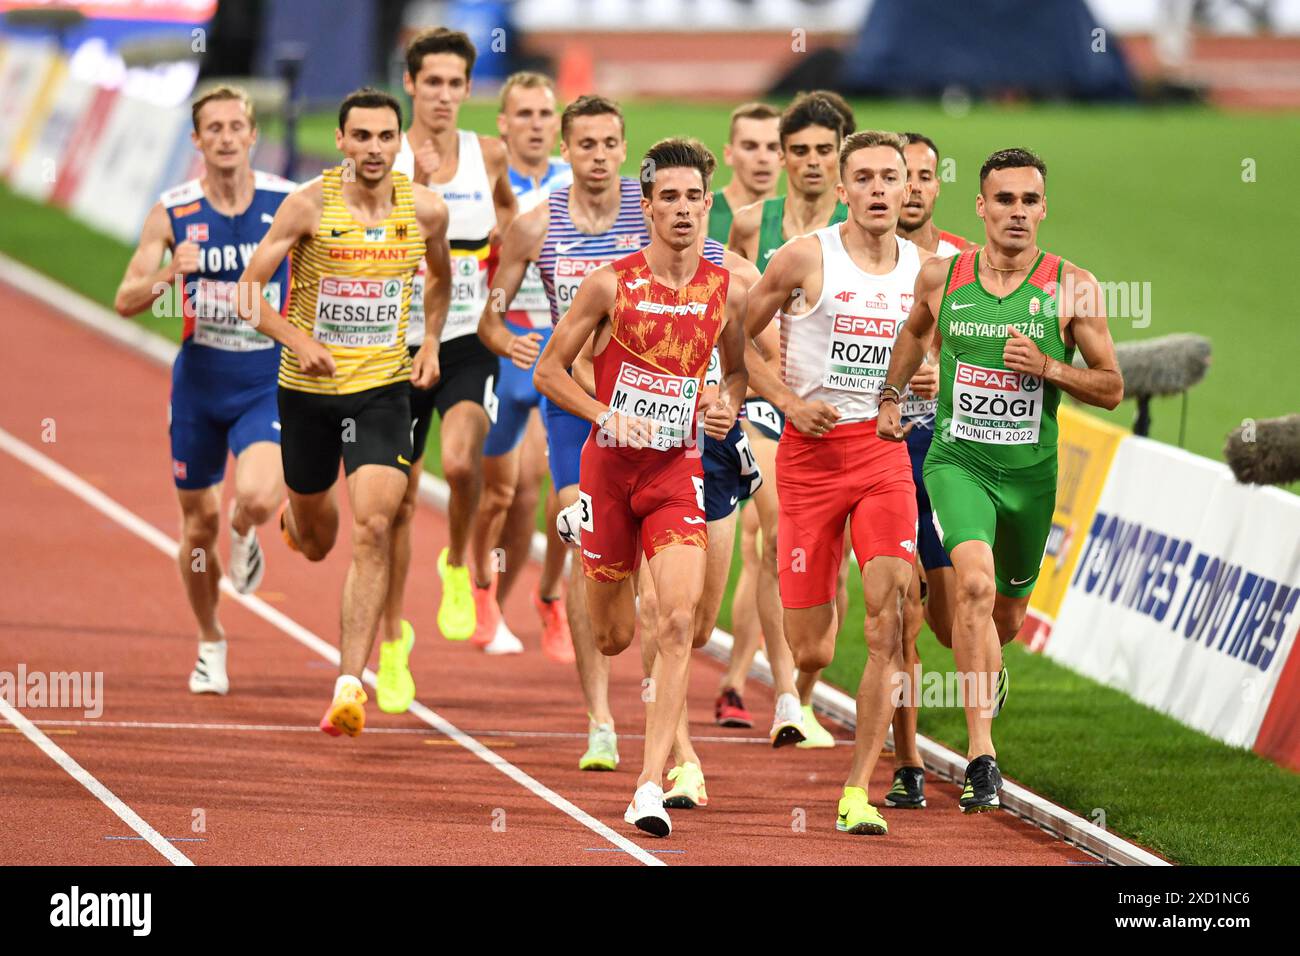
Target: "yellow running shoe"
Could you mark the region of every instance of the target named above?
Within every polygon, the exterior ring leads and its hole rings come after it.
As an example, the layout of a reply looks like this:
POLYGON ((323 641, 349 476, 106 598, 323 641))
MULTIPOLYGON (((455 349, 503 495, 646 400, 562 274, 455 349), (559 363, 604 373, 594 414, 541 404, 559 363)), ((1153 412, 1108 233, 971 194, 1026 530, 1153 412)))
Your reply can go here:
POLYGON ((885 835, 888 831, 887 823, 875 807, 868 802, 866 791, 858 787, 845 787, 838 806, 837 831, 860 835, 885 835))
POLYGON ((844 796, 840 797, 840 815, 835 822, 835 829, 844 834, 850 834, 882 836, 889 833, 889 826, 880 815, 880 811, 867 802, 867 792, 860 787, 844 787, 844 796))
POLYGON ((437 567, 442 583, 443 591, 437 618, 439 628, 446 639, 456 641, 468 640, 474 633, 476 626, 475 603, 468 568, 464 566, 450 566, 447 561, 449 549, 445 547, 440 553, 437 563, 437 567))
POLYGON ((589 729, 589 746, 579 763, 580 770, 615 771, 619 762, 617 746, 617 737, 612 727, 608 725, 593 725, 589 729))
POLYGON ((362 732, 365 722, 364 705, 367 701, 367 696, 359 684, 347 683, 340 689, 320 723, 320 729, 331 736, 346 734, 353 737, 357 736, 362 732))
POLYGON ((397 640, 381 642, 376 687, 376 700, 381 711, 392 714, 404 713, 410 708, 415 696, 415 684, 409 668, 409 656, 415 641, 413 626, 404 619, 401 623, 401 634, 397 640))
POLYGON ((687 762, 681 765, 676 766, 668 772, 668 780, 675 785, 664 794, 663 805, 671 809, 690 809, 706 806, 708 801, 704 778, 701 770, 695 762, 687 762))
POLYGON ((801 709, 802 713, 802 722, 805 739, 795 744, 798 749, 818 749, 831 748, 835 746, 835 740, 832 734, 818 722, 812 705, 803 705, 801 709))

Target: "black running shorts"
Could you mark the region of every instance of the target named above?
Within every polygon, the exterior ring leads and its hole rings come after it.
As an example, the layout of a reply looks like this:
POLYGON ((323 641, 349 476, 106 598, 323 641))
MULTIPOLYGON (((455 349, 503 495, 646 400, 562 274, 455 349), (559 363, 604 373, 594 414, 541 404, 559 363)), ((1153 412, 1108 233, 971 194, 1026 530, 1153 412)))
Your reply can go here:
POLYGON ((287 486, 298 494, 315 494, 329 489, 337 478, 340 458, 347 476, 363 465, 385 465, 409 473, 412 450, 409 382, 403 381, 347 395, 318 395, 280 387, 278 393, 284 475, 287 486))
MULTIPOLYGON (((466 336, 442 345, 439 354, 440 378, 431 389, 422 389, 409 385, 412 422, 412 446, 417 459, 423 456, 435 409, 440 419, 444 418, 452 407, 462 401, 469 401, 484 408, 493 423, 496 419, 498 368, 499 358, 484 346, 477 336, 466 336)), ((418 349, 411 348, 412 359, 418 349)))

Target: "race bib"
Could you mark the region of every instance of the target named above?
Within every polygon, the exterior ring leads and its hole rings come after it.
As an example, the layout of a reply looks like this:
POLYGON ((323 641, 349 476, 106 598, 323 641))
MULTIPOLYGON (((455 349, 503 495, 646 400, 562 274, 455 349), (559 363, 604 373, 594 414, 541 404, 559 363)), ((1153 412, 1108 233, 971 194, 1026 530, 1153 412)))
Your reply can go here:
POLYGON ((1039 378, 1008 370, 990 369, 959 361, 954 374, 951 435, 956 438, 988 444, 1011 445, 1029 445, 1038 442, 1044 391, 1043 382, 1039 378))
POLYGON ((681 447, 694 438, 693 431, 699 384, 697 379, 652 371, 624 362, 619 370, 610 404, 612 409, 624 415, 649 419, 657 423, 651 447, 661 451, 681 447))
POLYGON ((590 274, 605 264, 608 260, 600 258, 556 258, 554 269, 554 285, 556 301, 557 322, 567 312, 583 280, 590 274))
POLYGON ((481 259, 471 250, 452 250, 451 264, 452 282, 450 307, 440 340, 442 343, 471 334, 476 334, 480 317, 487 302, 488 286, 486 259, 481 259))
POLYGON ((321 344, 351 348, 393 347, 398 342, 403 288, 403 281, 398 278, 379 279, 324 276, 320 279, 313 336, 321 344))
POLYGON ((856 393, 877 393, 883 385, 899 327, 903 320, 896 318, 882 318, 837 314, 833 320, 828 350, 826 371, 823 381, 824 387, 856 393))
POLYGON ((780 414, 770 402, 762 399, 749 399, 745 405, 745 414, 750 421, 763 426, 774 432, 780 433, 783 427, 780 414))
POLYGON ((704 376, 703 384, 707 386, 712 385, 720 385, 721 380, 720 363, 720 354, 716 346, 712 351, 707 369, 704 376))
POLYGON ((749 495, 752 496, 762 484, 763 478, 757 461, 752 451, 748 437, 742 432, 740 438, 736 441, 734 446, 740 461, 740 479, 749 481, 749 495))
MULTIPOLYGON (((191 290, 194 324, 193 340, 196 344, 225 351, 240 352, 259 351, 274 348, 275 342, 255 329, 252 325, 241 318, 237 309, 238 283, 199 278, 194 282, 191 290)), ((264 297, 273 308, 279 311, 281 299, 279 283, 270 283, 265 286, 264 297)))
POLYGON ((925 419, 932 418, 937 410, 937 399, 925 399, 918 396, 908 388, 904 390, 903 398, 901 404, 901 415, 906 419, 925 419))
POLYGON ((511 311, 524 311, 528 313, 530 325, 535 328, 546 328, 550 326, 550 317, 549 304, 537 265, 530 262, 516 295, 509 307, 511 311))

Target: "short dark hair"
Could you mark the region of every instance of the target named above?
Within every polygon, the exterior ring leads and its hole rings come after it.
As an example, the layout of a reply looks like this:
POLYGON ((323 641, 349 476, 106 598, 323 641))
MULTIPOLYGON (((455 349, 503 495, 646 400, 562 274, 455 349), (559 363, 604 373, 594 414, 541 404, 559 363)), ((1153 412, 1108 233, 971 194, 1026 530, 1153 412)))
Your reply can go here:
POLYGON ((818 94, 805 94, 796 98, 786 109, 781 116, 780 137, 783 149, 788 137, 813 126, 820 126, 833 130, 836 134, 837 144, 844 136, 844 116, 834 104, 825 97, 818 94))
POLYGON ((475 64, 477 53, 475 46, 466 33, 443 27, 437 27, 421 31, 408 43, 405 54, 408 74, 413 81, 417 78, 425 56, 435 54, 449 53, 459 56, 466 61, 466 79, 468 80, 475 64))
POLYGON ((856 131, 856 119, 852 108, 846 99, 840 94, 832 90, 819 89, 812 91, 811 95, 823 98, 833 106, 843 119, 842 136, 849 136, 856 131))
POLYGON ((618 118, 621 134, 624 129, 624 118, 620 108, 614 101, 602 96, 593 94, 587 94, 577 98, 564 109, 561 118, 561 137, 567 139, 574 119, 585 116, 613 115, 618 118))
POLYGON ((403 123, 403 116, 401 106, 398 100, 390 94, 372 87, 364 87, 350 93, 342 102, 339 108, 338 119, 338 130, 344 131, 347 117, 350 111, 355 108, 369 109, 384 108, 390 108, 396 115, 400 131, 403 123))
POLYGON ((937 146, 932 139, 922 133, 914 132, 902 132, 899 134, 902 138, 905 145, 911 145, 919 143, 926 145, 934 153, 937 162, 940 157, 940 152, 937 146))
POLYGON ((708 192, 711 176, 716 166, 716 159, 710 150, 700 141, 690 138, 675 137, 661 140, 653 145, 646 153, 641 166, 641 188, 645 198, 651 198, 654 181, 659 171, 672 168, 694 168, 700 173, 704 190, 708 192))
POLYGON ((212 102, 225 101, 237 101, 243 104, 250 126, 255 129, 257 124, 253 105, 246 91, 239 87, 226 85, 220 85, 207 90, 192 102, 192 122, 195 133, 199 133, 199 117, 203 107, 212 102))
POLYGON ((766 103, 755 101, 742 104, 734 109, 731 114, 730 119, 728 143, 734 138, 737 121, 743 119, 756 119, 760 120, 775 119, 780 120, 781 113, 774 107, 766 103))
POLYGON ((993 171, 1002 169, 1030 167, 1037 169, 1046 183, 1046 167, 1044 161, 1036 154, 1030 150, 1023 148, 1007 148, 992 153, 985 161, 981 168, 979 177, 981 189, 988 175, 993 171))
POLYGON ((905 142, 899 134, 888 131, 865 130, 856 132, 845 138, 839 153, 839 166, 841 178, 848 158, 855 152, 862 149, 883 146, 896 150, 905 172, 907 167, 905 155, 903 149, 905 142))

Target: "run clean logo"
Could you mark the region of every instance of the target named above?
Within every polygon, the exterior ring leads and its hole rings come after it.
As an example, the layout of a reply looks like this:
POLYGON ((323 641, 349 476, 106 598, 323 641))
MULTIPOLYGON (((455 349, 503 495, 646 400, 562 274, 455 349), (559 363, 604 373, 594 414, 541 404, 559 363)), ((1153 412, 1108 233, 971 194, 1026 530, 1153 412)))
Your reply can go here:
POLYGON ((56 893, 51 898, 50 924, 55 927, 130 927, 135 936, 148 936, 151 931, 151 893, 82 893, 77 885, 73 885, 68 893, 56 893))

